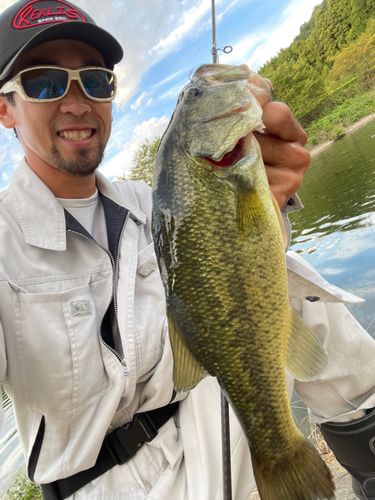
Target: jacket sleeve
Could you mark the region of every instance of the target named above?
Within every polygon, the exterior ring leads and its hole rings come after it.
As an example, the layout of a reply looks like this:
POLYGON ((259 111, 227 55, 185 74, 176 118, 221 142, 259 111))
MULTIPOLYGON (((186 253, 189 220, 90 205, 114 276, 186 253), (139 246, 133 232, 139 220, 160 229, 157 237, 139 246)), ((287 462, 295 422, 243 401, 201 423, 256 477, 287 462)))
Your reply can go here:
POLYGON ((288 214, 292 212, 297 211, 303 208, 303 206, 297 194, 294 194, 288 201, 282 211, 282 215, 286 233, 287 237, 287 246, 286 251, 288 251, 290 246, 291 238, 291 227, 289 219, 288 214))
POLYGON ((323 344, 328 354, 328 364, 318 380, 307 382, 295 381, 295 390, 308 407, 310 411, 310 417, 314 422, 319 424, 330 421, 341 422, 348 421, 362 417, 368 409, 375 407, 375 340, 362 327, 342 303, 300 300, 298 306, 293 299, 292 304, 297 307, 305 322, 316 335, 323 344))
MULTIPOLYGON (((0 321, 0 385, 4 382, 6 375, 6 367, 7 369, 5 350, 5 345, 2 327, 1 322, 0 321)), ((0 427, 1 429, 3 423, 4 417, 4 415, 2 407, 2 395, 0 391, 0 427)))

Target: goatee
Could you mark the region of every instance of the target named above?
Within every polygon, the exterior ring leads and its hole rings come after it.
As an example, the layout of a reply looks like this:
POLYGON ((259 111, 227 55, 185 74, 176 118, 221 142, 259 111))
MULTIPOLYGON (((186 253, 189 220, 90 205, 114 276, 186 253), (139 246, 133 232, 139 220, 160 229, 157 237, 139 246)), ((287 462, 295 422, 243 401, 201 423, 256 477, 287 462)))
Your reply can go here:
POLYGON ((53 145, 48 155, 47 162, 59 170, 66 172, 77 177, 84 177, 89 176, 94 173, 102 161, 104 156, 105 145, 99 143, 97 149, 94 153, 85 149, 76 150, 76 157, 73 159, 68 159, 63 156, 57 148, 53 145))

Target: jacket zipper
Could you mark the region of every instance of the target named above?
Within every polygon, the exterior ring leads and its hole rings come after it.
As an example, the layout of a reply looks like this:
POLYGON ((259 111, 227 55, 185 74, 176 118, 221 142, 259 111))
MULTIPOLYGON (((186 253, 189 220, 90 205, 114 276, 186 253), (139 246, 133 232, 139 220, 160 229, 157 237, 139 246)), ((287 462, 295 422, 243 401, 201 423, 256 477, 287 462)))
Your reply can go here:
POLYGON ((113 283, 113 294, 114 308, 115 316, 118 323, 117 299, 117 292, 116 294, 117 288, 118 275, 119 253, 119 245, 122 239, 123 233, 129 217, 129 212, 128 212, 121 230, 120 236, 118 241, 117 254, 116 261, 114 262, 113 283))
MULTIPOLYGON (((99 331, 99 338, 103 345, 113 354, 114 354, 121 364, 124 376, 128 375, 128 369, 126 365, 125 360, 117 351, 106 343, 102 337, 101 332, 102 323, 105 316, 108 310, 113 298, 114 304, 114 308, 116 320, 118 320, 116 300, 116 293, 115 291, 118 272, 119 251, 117 254, 116 263, 112 254, 94 239, 78 231, 67 228, 67 231, 78 235, 94 243, 103 250, 104 250, 109 257, 110 258, 113 270, 112 287, 112 292, 110 300, 102 317, 100 322, 99 331)), ((128 213, 124 222, 120 235, 119 242, 121 241, 122 235, 129 216, 129 213, 128 213)))

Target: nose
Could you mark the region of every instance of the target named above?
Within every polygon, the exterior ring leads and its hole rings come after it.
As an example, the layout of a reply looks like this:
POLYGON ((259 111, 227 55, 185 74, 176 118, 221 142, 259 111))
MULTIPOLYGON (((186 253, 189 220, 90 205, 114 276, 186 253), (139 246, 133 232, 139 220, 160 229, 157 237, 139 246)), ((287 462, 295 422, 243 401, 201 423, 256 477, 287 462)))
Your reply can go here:
POLYGON ((77 81, 73 80, 68 91, 67 95, 61 100, 60 109, 61 113, 71 113, 77 116, 80 116, 91 111, 91 106, 89 100, 85 95, 79 85, 77 81))

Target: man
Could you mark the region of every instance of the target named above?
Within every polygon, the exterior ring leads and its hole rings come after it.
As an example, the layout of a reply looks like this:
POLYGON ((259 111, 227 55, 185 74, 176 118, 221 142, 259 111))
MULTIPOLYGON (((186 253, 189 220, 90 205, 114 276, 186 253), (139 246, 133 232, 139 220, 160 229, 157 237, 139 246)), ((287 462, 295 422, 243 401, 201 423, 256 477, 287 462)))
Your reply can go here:
MULTIPOLYGON (((188 395, 174 393, 172 381, 172 359, 165 314, 164 292, 157 269, 150 228, 151 204, 149 189, 142 182, 109 183, 97 170, 111 131, 112 102, 117 87, 112 67, 122 59, 119 43, 79 8, 64 0, 20 0, 0 16, 0 123, 8 129, 14 128, 25 154, 8 188, 0 197, 0 382, 12 398, 29 477, 42 485, 45 499, 137 499, 210 500, 222 497, 219 426, 218 384, 209 377, 188 395)), ((345 386, 334 380, 343 350, 361 343, 366 347, 360 358, 368 370, 374 362, 374 344, 339 302, 357 299, 330 286, 295 256, 287 256, 292 269, 289 276, 293 303, 324 342, 331 359, 326 381, 298 385, 318 421, 355 418, 374 406, 372 395, 373 375, 362 385, 360 364, 349 364, 353 382, 348 381, 348 370, 342 367, 345 386), (325 402, 325 394, 331 394, 330 406, 325 402)), ((265 134, 259 136, 272 190, 284 212, 297 207, 298 199, 293 196, 308 165, 308 155, 303 148, 307 138, 286 106, 272 102, 264 107, 265 134)), ((234 417, 232 417, 232 454, 234 499, 246 499, 254 485, 248 446, 234 417)))

